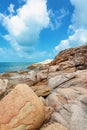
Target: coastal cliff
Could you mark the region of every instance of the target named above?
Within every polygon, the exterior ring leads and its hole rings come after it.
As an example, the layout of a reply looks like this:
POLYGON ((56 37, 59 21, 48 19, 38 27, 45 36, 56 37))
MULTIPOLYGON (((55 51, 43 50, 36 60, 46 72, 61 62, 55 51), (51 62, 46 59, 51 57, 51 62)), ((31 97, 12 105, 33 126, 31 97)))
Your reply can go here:
POLYGON ((85 45, 74 48, 67 49, 62 51, 49 63, 44 62, 27 67, 29 68, 25 71, 13 72, 4 73, 0 74, 0 130, 87 130, 87 44, 85 44, 85 45))

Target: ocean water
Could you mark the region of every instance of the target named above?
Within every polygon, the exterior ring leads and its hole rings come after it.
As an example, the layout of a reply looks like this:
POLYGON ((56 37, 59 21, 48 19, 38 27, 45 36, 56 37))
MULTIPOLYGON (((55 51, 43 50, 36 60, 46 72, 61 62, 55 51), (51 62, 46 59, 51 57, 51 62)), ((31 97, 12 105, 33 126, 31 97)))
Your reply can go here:
POLYGON ((25 70, 29 65, 33 64, 33 62, 0 62, 0 73, 12 71, 25 70))

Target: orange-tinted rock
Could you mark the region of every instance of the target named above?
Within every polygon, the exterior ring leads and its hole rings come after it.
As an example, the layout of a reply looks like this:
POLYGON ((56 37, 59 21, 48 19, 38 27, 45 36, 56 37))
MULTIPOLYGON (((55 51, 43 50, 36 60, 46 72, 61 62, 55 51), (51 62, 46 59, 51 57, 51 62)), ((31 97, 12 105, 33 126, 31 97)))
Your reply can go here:
POLYGON ((46 85, 37 85, 39 86, 36 85, 34 86, 32 86, 33 91, 39 96, 44 96, 42 97, 48 96, 51 92, 50 88, 46 85))
POLYGON ((37 64, 33 64, 29 66, 26 68, 32 70, 37 69, 38 65, 37 67, 37 64))
POLYGON ((58 71, 60 69, 58 65, 52 65, 54 66, 49 66, 49 73, 52 72, 58 71))
MULTIPOLYGON (((58 65, 63 62, 63 63, 69 61, 69 62, 73 62, 74 63, 73 66, 74 68, 75 66, 76 70, 87 69, 87 44, 85 44, 85 45, 74 48, 67 49, 65 50, 60 52, 51 63, 51 65, 58 65)), ((64 67, 63 69, 65 69, 64 67)))
POLYGON ((31 88, 30 89, 27 85, 23 84, 19 84, 21 85, 18 85, 6 96, 1 100, 0 105, 0 130, 35 130, 39 128, 42 124, 44 120, 45 116, 44 110, 44 106, 42 102, 36 95, 31 88))

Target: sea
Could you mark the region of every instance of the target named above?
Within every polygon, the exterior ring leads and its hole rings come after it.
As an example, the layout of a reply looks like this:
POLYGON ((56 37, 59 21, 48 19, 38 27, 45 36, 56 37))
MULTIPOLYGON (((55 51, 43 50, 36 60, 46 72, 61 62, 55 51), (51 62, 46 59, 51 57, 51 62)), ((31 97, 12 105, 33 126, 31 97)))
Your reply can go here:
POLYGON ((2 73, 12 71, 25 70, 26 70, 29 65, 34 64, 33 62, 0 62, 0 73, 2 73))

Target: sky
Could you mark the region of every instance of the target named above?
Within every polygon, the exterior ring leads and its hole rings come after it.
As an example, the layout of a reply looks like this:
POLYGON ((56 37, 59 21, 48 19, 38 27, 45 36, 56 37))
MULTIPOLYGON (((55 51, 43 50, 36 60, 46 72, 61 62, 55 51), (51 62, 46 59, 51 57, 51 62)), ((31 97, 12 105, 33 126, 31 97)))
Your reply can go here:
POLYGON ((86 19, 87 13, 87 0, 36 0, 0 0, 0 62, 36 62, 54 58, 60 51, 65 49, 81 45, 87 43, 87 17, 86 19))

